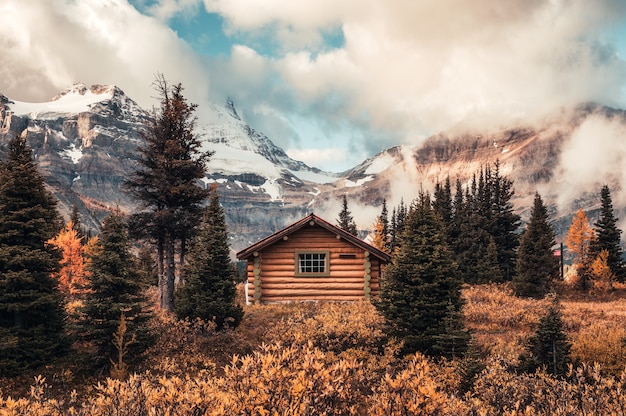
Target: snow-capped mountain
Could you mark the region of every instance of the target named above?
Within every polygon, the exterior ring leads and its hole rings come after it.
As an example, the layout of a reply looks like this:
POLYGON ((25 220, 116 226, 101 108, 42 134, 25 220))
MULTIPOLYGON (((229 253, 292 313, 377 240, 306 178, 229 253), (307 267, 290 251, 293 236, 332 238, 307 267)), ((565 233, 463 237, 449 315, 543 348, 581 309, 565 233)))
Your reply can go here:
MULTIPOLYGON (((134 209, 134 202, 121 192, 120 185, 135 166, 136 149, 143 143, 141 134, 150 113, 141 108, 120 89, 112 86, 74 84, 47 103, 26 103, 0 96, 0 143, 5 143, 17 134, 25 135, 48 182, 59 199, 62 211, 67 213, 75 203, 88 218, 85 223, 95 229, 111 205, 118 205, 127 210, 134 209)), ((307 208, 324 189, 329 188, 339 178, 334 174, 326 173, 290 158, 266 136, 247 125, 239 116, 232 102, 228 101, 225 106, 213 105, 211 120, 199 120, 196 130, 203 142, 203 149, 215 152, 208 166, 205 184, 217 182, 234 238, 233 247, 239 248, 266 232, 272 232, 307 212, 307 208)))
MULTIPOLYGON (((482 167, 499 160, 501 173, 513 180, 516 192, 513 202, 517 211, 526 217, 535 192, 539 192, 550 207, 558 232, 562 234, 567 230, 573 212, 580 207, 592 212, 598 206, 600 186, 609 184, 618 216, 624 219, 626 211, 626 192, 622 190, 626 180, 626 115, 624 111, 588 105, 560 114, 537 125, 522 125, 489 132, 440 133, 419 146, 396 146, 385 150, 343 174, 326 173, 291 158, 262 133, 242 121, 232 101, 224 105, 214 105, 208 113, 210 117, 197 121, 197 131, 203 142, 203 149, 213 151, 204 183, 219 183, 220 199, 225 209, 231 238, 231 249, 237 251, 313 211, 333 222, 339 213, 341 196, 346 195, 358 225, 365 230, 372 226, 385 198, 390 209, 402 199, 408 204, 422 190, 430 190, 436 182, 450 178, 453 185, 458 179, 463 185, 482 167)), ((136 148, 143 143, 142 128, 151 115, 115 86, 75 84, 46 103, 25 103, 0 95, 0 158, 5 150, 8 140, 18 134, 26 136, 47 182, 59 200, 62 212, 67 214, 75 203, 84 215, 84 223, 95 229, 111 207, 117 205, 130 212, 137 204, 120 190, 121 183, 135 167, 136 148)))

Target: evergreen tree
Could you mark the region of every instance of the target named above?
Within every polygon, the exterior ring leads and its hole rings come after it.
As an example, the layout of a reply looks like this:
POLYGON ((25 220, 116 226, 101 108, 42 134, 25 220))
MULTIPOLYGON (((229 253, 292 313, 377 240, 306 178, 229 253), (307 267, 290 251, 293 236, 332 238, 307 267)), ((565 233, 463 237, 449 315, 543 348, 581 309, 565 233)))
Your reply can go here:
POLYGON ((355 222, 349 209, 346 195, 344 193, 342 200, 342 209, 337 220, 337 225, 342 229, 353 235, 357 236, 358 234, 357 227, 355 222))
POLYGON ((138 235, 148 237, 156 245, 159 280, 160 307, 167 311, 174 311, 174 287, 176 272, 176 252, 178 246, 178 257, 181 265, 184 261, 187 242, 192 236, 202 214, 202 206, 208 196, 208 192, 199 181, 205 174, 205 166, 213 152, 201 152, 202 143, 194 132, 196 119, 194 115, 197 105, 188 103, 182 94, 183 88, 181 84, 170 87, 162 76, 156 79, 156 87, 161 97, 161 105, 147 125, 144 137, 146 145, 138 149, 140 155, 138 161, 140 166, 123 185, 129 194, 140 202, 144 210, 134 215, 131 219, 132 228, 138 235))
POLYGON ((86 244, 86 232, 84 228, 80 219, 80 214, 77 205, 73 203, 72 209, 69 220, 72 224, 72 227, 75 231, 82 244, 86 244))
POLYGON ((183 269, 184 283, 177 289, 176 313, 179 318, 197 318, 214 321, 219 329, 225 326, 236 327, 240 322, 243 315, 243 310, 240 305, 236 304, 236 287, 235 282, 237 275, 234 267, 231 263, 229 255, 228 238, 224 212, 219 202, 217 189, 213 189, 210 201, 205 210, 199 232, 188 257, 188 261, 183 269))
POLYGON ((549 222, 547 211, 539 194, 536 192, 530 218, 526 229, 521 238, 517 262, 516 276, 513 281, 514 290, 518 296, 543 297, 552 287, 554 279, 559 275, 559 260, 553 253, 555 242, 555 235, 549 222))
POLYGON ((543 367, 549 373, 556 376, 561 376, 565 374, 568 368, 570 361, 570 354, 571 344, 566 335, 564 329, 560 304, 556 298, 555 298, 545 315, 541 318, 537 329, 533 336, 528 340, 526 347, 526 352, 520 358, 520 370, 527 372, 534 372, 538 369, 543 367))
POLYGON ((623 282, 626 275, 626 268, 622 257, 623 253, 621 245, 621 230, 617 228, 617 224, 618 218, 615 218, 609 187, 605 184, 601 190, 601 206, 600 215, 598 221, 594 223, 596 238, 592 243, 591 247, 592 257, 597 257, 603 249, 608 252, 607 263, 614 274, 619 281, 623 282))
POLYGON ((515 265, 516 252, 519 242, 516 232, 520 223, 520 217, 514 213, 511 201, 514 194, 512 181, 500 175, 500 162, 496 161, 493 168, 482 168, 474 174, 464 193, 458 179, 453 205, 453 213, 452 226, 449 232, 449 241, 460 269, 462 280, 468 283, 498 282, 511 280, 515 265), (491 266, 485 267, 484 258, 493 253, 494 242, 499 272, 494 272, 491 266))
POLYGON ((452 195, 449 177, 447 177, 443 185, 439 181, 435 185, 435 189, 433 195, 433 209, 441 218, 447 230, 451 226, 453 215, 453 208, 452 195))
POLYGON ((143 292, 144 286, 141 281, 135 257, 131 252, 131 246, 128 234, 128 226, 121 212, 117 209, 104 219, 102 229, 88 261, 88 288, 91 292, 81 309, 82 315, 78 330, 79 336, 93 346, 91 358, 95 366, 106 367, 118 355, 112 340, 119 327, 122 313, 126 320, 126 333, 129 339, 134 339, 128 350, 130 357, 138 357, 150 343, 151 339, 147 324, 150 315, 146 312, 147 302, 143 292))
POLYGON ((492 201, 493 212, 492 223, 493 227, 490 233, 494 237, 496 245, 498 249, 498 259, 503 278, 507 281, 513 279, 513 273, 516 269, 516 260, 517 250, 520 242, 517 233, 520 226, 521 220, 520 216, 514 212, 513 205, 511 201, 514 195, 513 182, 505 176, 501 176, 500 171, 500 164, 497 159, 490 175, 489 180, 490 193, 492 201))
POLYGON ((62 225, 55 198, 46 189, 43 176, 38 172, 31 150, 24 138, 16 137, 9 142, 7 162, 0 162, 0 376, 14 375, 26 369, 38 366, 63 353, 68 345, 63 326, 64 314, 62 296, 52 275, 59 269, 60 252, 47 242, 57 234, 62 225))
POLYGON ((419 351, 429 355, 447 355, 451 353, 449 341, 455 340, 455 351, 464 351, 464 339, 456 338, 457 330, 462 326, 451 321, 462 318, 460 312, 463 304, 460 292, 461 283, 457 278, 457 271, 448 251, 442 224, 432 209, 428 195, 421 195, 420 200, 414 203, 406 219, 405 228, 400 237, 401 243, 382 283, 380 300, 376 305, 386 320, 390 334, 404 341, 404 353, 419 351), (454 333, 447 332, 452 328, 454 333))

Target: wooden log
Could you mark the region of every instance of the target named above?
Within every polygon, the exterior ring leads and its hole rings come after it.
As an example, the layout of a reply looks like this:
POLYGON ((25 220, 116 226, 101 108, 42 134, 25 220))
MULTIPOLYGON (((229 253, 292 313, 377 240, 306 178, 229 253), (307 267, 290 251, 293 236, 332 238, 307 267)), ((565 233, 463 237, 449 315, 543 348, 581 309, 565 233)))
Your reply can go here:
POLYGON ((362 282, 351 283, 339 282, 335 282, 321 283, 317 282, 303 283, 282 283, 272 284, 265 281, 262 284, 262 291, 265 292, 268 290, 282 290, 286 291, 307 290, 317 290, 321 291, 330 290, 362 290, 364 286, 362 282))
POLYGON ((289 290, 277 289, 267 289, 263 287, 261 291, 264 296, 364 296, 363 288, 353 290, 341 289, 325 290, 317 289, 293 289, 289 290))
POLYGON ((263 284, 268 283, 274 284, 287 283, 308 283, 312 282, 325 283, 341 282, 352 283, 359 283, 363 284, 363 278, 358 277, 346 278, 339 279, 331 277, 283 277, 269 276, 262 279, 263 284))
POLYGON ((329 295, 327 296, 300 296, 278 297, 262 297, 261 302, 265 304, 274 303, 300 302, 313 301, 326 301, 347 302, 351 302, 362 301, 366 298, 364 296, 335 296, 329 295))

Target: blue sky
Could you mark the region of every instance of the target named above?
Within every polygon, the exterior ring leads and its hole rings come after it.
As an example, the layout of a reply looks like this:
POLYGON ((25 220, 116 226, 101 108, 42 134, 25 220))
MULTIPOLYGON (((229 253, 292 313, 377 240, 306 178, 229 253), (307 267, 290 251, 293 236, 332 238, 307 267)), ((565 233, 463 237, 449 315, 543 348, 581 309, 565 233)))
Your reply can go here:
POLYGON ((221 103, 230 96, 247 123, 264 133, 295 158, 325 170, 338 171, 350 168, 385 148, 400 144, 419 145, 427 136, 441 132, 499 129, 522 123, 533 124, 582 102, 592 101, 626 109, 626 2, 619 0, 519 0, 499 1, 431 0, 133 0, 1 0, 0 5, 0 92, 20 101, 45 101, 73 82, 116 84, 144 106, 155 104, 151 82, 158 71, 174 82, 182 82, 190 99, 199 105, 199 118, 207 117, 210 103, 221 103))

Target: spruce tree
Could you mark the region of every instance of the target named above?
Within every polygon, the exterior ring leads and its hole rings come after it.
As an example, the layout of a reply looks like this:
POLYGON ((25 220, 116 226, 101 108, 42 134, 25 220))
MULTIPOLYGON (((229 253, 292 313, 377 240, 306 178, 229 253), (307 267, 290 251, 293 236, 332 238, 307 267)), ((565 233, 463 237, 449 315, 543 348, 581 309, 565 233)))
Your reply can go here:
POLYGON ((342 209, 337 220, 337 225, 342 229, 353 235, 357 236, 358 234, 357 227, 355 222, 349 209, 346 195, 344 193, 342 200, 342 209))
POLYGON ((461 319, 462 298, 460 293, 461 283, 457 278, 457 270, 448 250, 442 224, 433 210, 428 195, 421 195, 420 200, 413 204, 407 216, 404 230, 400 237, 401 243, 382 283, 380 300, 376 306, 387 320, 389 334, 404 341, 404 353, 419 351, 432 356, 447 355, 451 353, 449 340, 458 340, 454 351, 463 351, 465 340, 455 337, 461 325, 450 320, 461 319), (450 328, 454 329, 454 334, 450 333, 450 328))
POLYGON ((179 287, 176 293, 176 313, 179 318, 197 318, 214 321, 219 329, 225 326, 236 327, 240 322, 243 315, 243 309, 236 301, 236 287, 235 282, 237 275, 229 256, 228 236, 224 212, 219 202, 217 189, 213 189, 209 204, 205 209, 198 236, 193 245, 187 262, 183 269, 184 284, 179 287))
POLYGON ((174 288, 177 266, 177 256, 180 264, 184 263, 187 241, 192 238, 197 224, 202 216, 202 207, 208 195, 208 190, 198 181, 205 176, 206 164, 213 152, 202 150, 202 143, 194 131, 196 120, 194 115, 197 105, 188 103, 182 93, 183 89, 181 83, 170 87, 161 75, 156 81, 156 88, 161 97, 160 107, 147 124, 143 137, 146 142, 145 146, 139 148, 138 168, 124 184, 125 190, 140 203, 143 210, 133 215, 131 219, 132 228, 136 235, 146 238, 156 246, 159 280, 160 308, 170 312, 174 310, 174 288))
POLYGON ((555 235, 548 220, 548 214, 540 195, 536 192, 530 218, 527 225, 527 229, 523 232, 517 257, 516 275, 513 281, 514 290, 517 295, 538 298, 542 297, 552 288, 553 282, 559 273, 559 260, 553 253, 555 242, 555 235))
POLYGON ((520 370, 527 372, 534 372, 540 368, 544 368, 549 373, 556 376, 563 376, 567 371, 568 365, 571 361, 570 356, 571 343, 564 331, 560 304, 555 297, 546 314, 541 318, 537 328, 533 336, 528 340, 525 353, 520 358, 520 370))
POLYGON ((603 249, 608 251, 607 263, 611 270, 615 275, 618 281, 623 282, 626 275, 626 268, 622 257, 623 253, 621 245, 621 230, 617 228, 618 218, 615 217, 609 187, 605 184, 601 190, 601 206, 600 215, 598 221, 594 223, 596 239, 592 242, 591 249, 592 257, 597 257, 603 249))
POLYGON ((82 224, 80 218, 80 214, 77 205, 73 203, 72 209, 69 220, 72 224, 72 228, 76 231, 77 237, 81 240, 81 244, 85 244, 87 239, 86 236, 86 231, 82 224))
POLYGON ((38 172, 31 150, 24 138, 16 137, 9 142, 8 161, 0 163, 0 376, 14 375, 26 369, 44 364, 63 353, 68 345, 64 332, 64 313, 62 296, 52 275, 59 269, 60 253, 47 242, 57 234, 62 227, 62 223, 54 196, 46 189, 43 176, 38 172))
POLYGON ((118 355, 112 339, 119 328, 122 312, 126 320, 126 333, 129 339, 136 339, 129 346, 128 357, 137 358, 151 342, 147 322, 150 316, 146 311, 147 303, 143 290, 145 286, 141 280, 136 260, 131 250, 127 224, 122 213, 117 208, 104 219, 102 229, 88 262, 88 288, 91 292, 86 298, 81 311, 82 315, 77 331, 82 339, 92 345, 91 358, 94 365, 98 367, 108 367, 110 360, 118 355))

